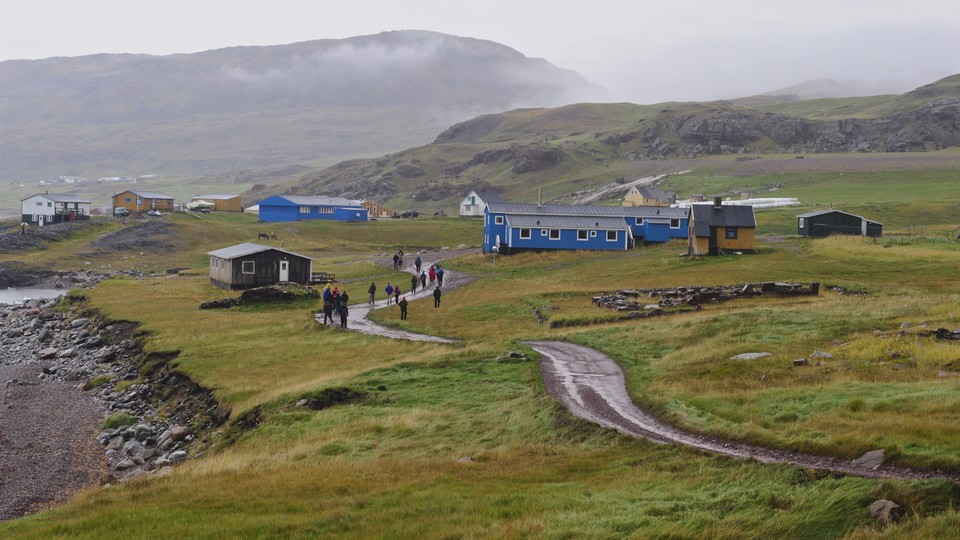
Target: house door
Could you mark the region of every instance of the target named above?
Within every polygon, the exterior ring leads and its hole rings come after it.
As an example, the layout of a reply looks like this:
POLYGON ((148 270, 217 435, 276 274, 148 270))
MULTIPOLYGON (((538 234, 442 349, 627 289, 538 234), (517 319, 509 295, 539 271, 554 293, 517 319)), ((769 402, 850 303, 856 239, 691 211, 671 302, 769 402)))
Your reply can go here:
POLYGON ((280 260, 279 280, 283 282, 289 281, 289 260, 280 260))

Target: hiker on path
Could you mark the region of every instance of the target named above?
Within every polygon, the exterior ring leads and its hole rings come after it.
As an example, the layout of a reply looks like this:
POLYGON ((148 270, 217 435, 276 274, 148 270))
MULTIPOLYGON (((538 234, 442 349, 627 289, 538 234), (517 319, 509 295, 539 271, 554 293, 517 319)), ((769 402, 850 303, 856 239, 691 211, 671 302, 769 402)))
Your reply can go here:
POLYGON ((428 271, 429 279, 430 283, 433 284, 436 280, 436 270, 435 266, 431 266, 428 271))
POLYGON ((344 304, 340 306, 339 312, 341 323, 341 328, 347 328, 348 312, 348 305, 344 304))
POLYGON ((387 301, 387 305, 390 305, 391 301, 391 297, 393 293, 393 289, 392 285, 388 282, 385 289, 386 297, 387 301))
POLYGON ((427 283, 427 276, 425 272, 421 272, 420 274, 421 288, 425 290, 427 283))
POLYGON ((439 286, 434 290, 433 295, 435 302, 435 308, 438 308, 440 306, 440 302, 442 293, 440 288, 439 286))
POLYGON ((411 294, 415 293, 420 280, 417 275, 413 275, 411 278, 411 291, 410 289, 411 294))
POLYGON ((374 304, 375 300, 376 287, 375 283, 371 282, 369 289, 368 287, 369 300, 369 304, 372 305, 374 304))
POLYGON ((400 308, 400 316, 401 320, 406 320, 407 316, 408 301, 407 301, 406 297, 403 297, 398 304, 400 308))
POLYGON ((400 299, 401 291, 399 285, 398 285, 394 287, 394 302, 398 304, 400 299))
POLYGON ((393 257, 393 269, 395 270, 399 268, 399 262, 400 258, 399 254, 395 253, 393 257))
POLYGON ((403 260, 404 254, 404 253, 402 249, 397 252, 398 257, 398 269, 402 269, 403 265, 403 260))
POLYGON ((346 290, 343 290, 340 295, 340 300, 341 304, 345 306, 348 305, 349 300, 349 296, 346 290))
POLYGON ((445 272, 442 267, 438 266, 436 271, 438 288, 439 287, 443 285, 443 277, 445 272))
POLYGON ((332 298, 328 299, 325 299, 323 303, 323 312, 324 316, 323 323, 325 325, 329 323, 334 324, 333 312, 334 314, 334 308, 332 298))
POLYGON ((415 261, 415 266, 417 275, 419 275, 421 271, 422 264, 422 260, 418 255, 415 261))

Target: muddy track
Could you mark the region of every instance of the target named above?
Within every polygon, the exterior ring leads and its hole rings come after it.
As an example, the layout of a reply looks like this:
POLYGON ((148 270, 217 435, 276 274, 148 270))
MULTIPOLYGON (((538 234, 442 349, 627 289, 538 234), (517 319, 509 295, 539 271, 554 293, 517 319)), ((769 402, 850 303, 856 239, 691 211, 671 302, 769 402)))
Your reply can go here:
POLYGON ((925 478, 943 478, 960 483, 960 474, 952 473, 915 471, 907 468, 883 466, 872 468, 857 465, 852 461, 760 447, 688 432, 669 425, 637 407, 627 393, 624 374, 618 364, 607 356, 591 348, 564 342, 548 341, 534 341, 526 344, 541 354, 540 370, 549 393, 577 417, 614 429, 631 436, 645 438, 661 444, 679 444, 705 451, 734 457, 753 459, 765 463, 784 463, 802 467, 872 478, 918 479, 925 478))

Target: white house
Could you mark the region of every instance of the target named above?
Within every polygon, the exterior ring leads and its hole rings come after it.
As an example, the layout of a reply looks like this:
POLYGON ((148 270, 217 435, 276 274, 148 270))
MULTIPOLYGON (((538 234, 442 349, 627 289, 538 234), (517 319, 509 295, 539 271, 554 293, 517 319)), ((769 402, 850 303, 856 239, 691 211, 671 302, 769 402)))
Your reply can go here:
POLYGON ((89 219, 91 208, 91 202, 79 196, 70 194, 50 194, 44 193, 22 199, 21 204, 22 222, 33 224, 40 226, 64 222, 89 219))
POLYGON ((488 204, 499 204, 504 202, 498 193, 490 190, 472 190, 460 204, 460 217, 483 217, 488 204))

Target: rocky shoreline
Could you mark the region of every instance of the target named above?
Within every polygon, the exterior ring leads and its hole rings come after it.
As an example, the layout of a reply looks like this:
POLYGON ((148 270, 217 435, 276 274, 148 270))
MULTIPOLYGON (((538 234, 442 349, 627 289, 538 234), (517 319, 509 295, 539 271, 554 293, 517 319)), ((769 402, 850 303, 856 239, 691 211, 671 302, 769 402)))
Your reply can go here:
MULTIPOLYGON (((20 305, 0 306, 0 384, 4 384, 4 398, 0 410, 0 519, 14 518, 62 502, 83 489, 151 475, 168 473, 173 465, 202 454, 205 443, 200 435, 224 422, 229 412, 221 410, 210 392, 168 368, 177 353, 144 354, 136 322, 105 321, 84 311, 81 301, 32 300, 20 305), (109 421, 119 427, 102 428, 109 421), (87 456, 83 461, 64 457, 87 456), (62 447, 71 444, 82 448, 62 447), (49 451, 37 453, 39 447, 49 451)), ((62 286, 92 286, 105 276, 80 272, 50 276, 62 286)))

